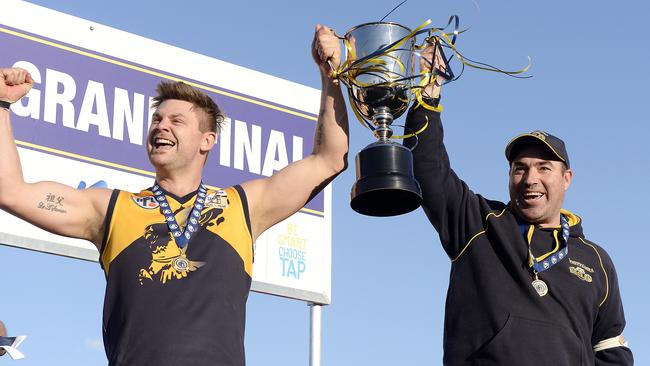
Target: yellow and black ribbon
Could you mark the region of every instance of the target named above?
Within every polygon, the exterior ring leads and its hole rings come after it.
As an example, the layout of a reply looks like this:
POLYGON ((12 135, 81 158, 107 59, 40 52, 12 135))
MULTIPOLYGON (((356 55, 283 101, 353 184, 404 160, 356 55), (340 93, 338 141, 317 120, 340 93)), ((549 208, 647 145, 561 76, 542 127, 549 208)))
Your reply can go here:
MULTIPOLYGON (((518 78, 527 78, 532 76, 522 74, 529 70, 531 63, 530 56, 528 65, 521 69, 512 71, 505 70, 482 62, 475 61, 463 55, 457 48, 455 44, 458 36, 467 30, 459 30, 459 18, 456 14, 449 18, 444 28, 425 28, 431 23, 430 19, 421 24, 407 35, 363 57, 357 59, 355 48, 346 37, 336 36, 343 41, 348 55, 347 60, 337 68, 332 68, 331 76, 342 81, 348 90, 348 97, 355 115, 359 121, 364 127, 374 131, 374 125, 357 110, 364 104, 354 95, 354 91, 370 87, 391 87, 412 79, 419 79, 417 85, 406 91, 416 100, 418 106, 434 111, 441 112, 443 108, 440 104, 436 105, 429 104, 423 94, 427 86, 438 81, 440 75, 443 84, 457 80, 463 72, 466 67, 487 71, 496 72, 518 78), (426 60, 430 65, 431 71, 405 77, 407 66, 402 64, 398 57, 391 56, 392 52, 402 50, 401 47, 412 38, 426 32, 427 36, 422 44, 413 46, 415 50, 421 50, 431 46, 435 47, 431 61, 426 60), (359 76, 369 74, 378 77, 386 81, 371 85, 357 80, 359 76), (450 63, 454 56, 462 65, 461 71, 457 76, 451 71, 450 63), (399 67, 401 75, 386 68, 386 58, 392 59, 399 67), (444 63, 442 70, 432 68, 436 58, 436 52, 440 52, 444 63), (443 48, 450 50, 452 55, 448 58, 444 55, 443 48), (453 31, 445 31, 451 27, 453 31)), ((428 122, 424 127, 410 134, 390 136, 394 139, 401 139, 416 136, 427 128, 428 122)), ((406 102, 404 109, 408 107, 406 102)))

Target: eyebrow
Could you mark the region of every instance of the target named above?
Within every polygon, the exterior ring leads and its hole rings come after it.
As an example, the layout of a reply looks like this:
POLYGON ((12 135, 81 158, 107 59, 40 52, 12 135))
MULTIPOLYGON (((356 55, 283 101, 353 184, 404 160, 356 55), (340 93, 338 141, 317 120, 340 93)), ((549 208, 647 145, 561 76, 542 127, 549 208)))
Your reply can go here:
MULTIPOLYGON (((170 114, 169 117, 169 118, 184 117, 186 116, 184 114, 179 112, 179 113, 170 114)), ((159 117, 161 117, 161 114, 156 111, 152 114, 152 118, 159 117)))
MULTIPOLYGON (((541 166, 548 165, 552 166, 553 165, 551 160, 542 160, 544 161, 537 162, 532 165, 535 166, 541 166)), ((524 166, 528 166, 528 164, 523 163, 520 161, 513 161, 512 165, 515 166, 519 167, 524 166)))

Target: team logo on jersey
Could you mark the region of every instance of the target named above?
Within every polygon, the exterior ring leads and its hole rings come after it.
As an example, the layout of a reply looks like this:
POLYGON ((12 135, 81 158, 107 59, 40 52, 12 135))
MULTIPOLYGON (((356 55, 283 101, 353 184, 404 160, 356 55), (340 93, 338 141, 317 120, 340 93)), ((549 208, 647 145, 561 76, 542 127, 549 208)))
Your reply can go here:
POLYGON ((582 280, 591 283, 593 280, 592 276, 590 273, 594 274, 594 269, 584 264, 572 259, 569 259, 570 266, 569 269, 571 273, 575 275, 582 280))
POLYGON ((154 209, 159 207, 159 204, 153 196, 131 196, 132 199, 134 203, 140 207, 147 209, 154 209))
POLYGON ((212 192, 207 194, 205 198, 205 207, 224 209, 228 206, 228 200, 227 193, 223 190, 217 190, 216 192, 212 192))
MULTIPOLYGON (((143 236, 136 240, 133 245, 146 249, 151 254, 144 259, 138 272, 138 278, 140 285, 145 285, 157 283, 164 285, 172 281, 182 280, 192 276, 192 273, 200 269, 206 263, 195 259, 187 250, 194 243, 190 241, 183 249, 179 248, 175 241, 169 234, 169 228, 166 222, 160 222, 146 226, 143 236)), ((219 225, 225 221, 222 209, 210 209, 205 211, 197 218, 190 216, 189 220, 196 220, 200 227, 195 229, 201 230, 215 225, 219 225)), ((186 218, 191 207, 186 207, 176 214, 186 218)), ((185 235, 189 236, 191 230, 189 225, 185 235)), ((179 226, 172 226, 172 230, 176 230, 179 226)), ((180 231, 177 231, 178 235, 182 235, 180 231)))
POLYGON ((591 275, 587 273, 587 271, 581 267, 576 267, 570 266, 569 268, 571 273, 575 275, 580 279, 589 283, 591 283, 593 280, 591 275))

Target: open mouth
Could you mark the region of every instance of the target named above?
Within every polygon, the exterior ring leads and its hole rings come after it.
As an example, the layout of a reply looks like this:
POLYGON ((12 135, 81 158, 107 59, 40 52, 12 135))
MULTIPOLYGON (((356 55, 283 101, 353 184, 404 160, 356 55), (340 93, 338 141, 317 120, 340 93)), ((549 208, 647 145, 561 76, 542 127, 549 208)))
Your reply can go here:
POLYGON ((175 146, 175 142, 172 141, 168 139, 157 137, 152 139, 152 146, 156 149, 169 149, 175 146))
POLYGON ((522 194, 524 201, 528 203, 532 203, 539 200, 543 197, 545 196, 545 194, 540 192, 526 192, 522 194))

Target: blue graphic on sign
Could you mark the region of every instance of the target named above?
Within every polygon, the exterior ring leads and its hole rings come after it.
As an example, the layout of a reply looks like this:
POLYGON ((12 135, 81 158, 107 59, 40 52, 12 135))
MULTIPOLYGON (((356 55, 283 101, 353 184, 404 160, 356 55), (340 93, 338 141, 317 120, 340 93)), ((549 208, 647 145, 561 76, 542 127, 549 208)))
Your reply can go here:
POLYGON ((78 189, 97 188, 108 188, 108 184, 103 180, 100 180, 95 183, 89 186, 88 187, 85 181, 80 181, 77 188, 78 189))
POLYGON ((305 251, 293 248, 279 247, 279 256, 282 263, 282 276, 296 279, 300 279, 301 274, 303 274, 306 270, 306 255, 305 251))

